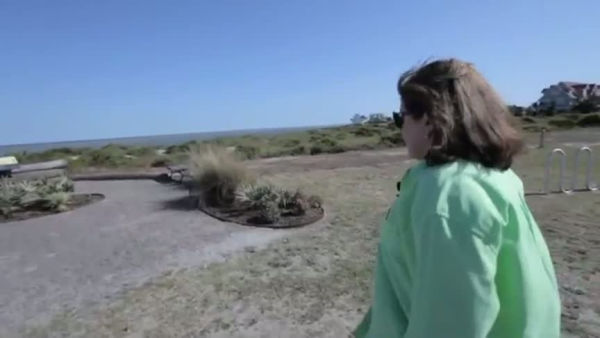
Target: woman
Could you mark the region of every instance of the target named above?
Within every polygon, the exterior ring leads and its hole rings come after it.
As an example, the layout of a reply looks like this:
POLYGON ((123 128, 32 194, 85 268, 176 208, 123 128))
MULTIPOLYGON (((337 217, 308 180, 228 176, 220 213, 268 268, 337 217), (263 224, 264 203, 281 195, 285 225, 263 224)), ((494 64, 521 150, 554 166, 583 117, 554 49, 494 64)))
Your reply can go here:
POLYGON ((486 338, 552 338, 560 336, 560 303, 555 274, 547 246, 525 200, 522 182, 510 168, 514 157, 524 147, 519 134, 511 124, 508 110, 494 90, 472 65, 455 59, 435 61, 409 71, 399 79, 398 88, 402 103, 400 113, 394 116, 397 125, 401 127, 410 157, 421 160, 404 175, 398 197, 391 208, 382 227, 375 277, 374 298, 371 308, 354 333, 356 337, 383 338, 486 338))

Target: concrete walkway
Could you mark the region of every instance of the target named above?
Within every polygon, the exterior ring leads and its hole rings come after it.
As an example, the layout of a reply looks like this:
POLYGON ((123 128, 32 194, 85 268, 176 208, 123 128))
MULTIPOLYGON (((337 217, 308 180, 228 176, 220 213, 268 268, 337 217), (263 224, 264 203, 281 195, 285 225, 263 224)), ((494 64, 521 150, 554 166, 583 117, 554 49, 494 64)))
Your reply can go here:
POLYGON ((153 181, 105 181, 101 182, 78 182, 75 187, 78 192, 106 194, 105 200, 70 212, 18 222, 0 224, 0 337, 14 336, 20 327, 45 321, 58 312, 111 298, 121 290, 141 284, 149 278, 172 269, 199 266, 226 258, 229 254, 248 246, 259 247, 274 239, 291 234, 287 231, 253 228, 219 222, 195 210, 186 210, 182 206, 169 202, 185 197, 188 193, 175 186, 162 185, 153 181))

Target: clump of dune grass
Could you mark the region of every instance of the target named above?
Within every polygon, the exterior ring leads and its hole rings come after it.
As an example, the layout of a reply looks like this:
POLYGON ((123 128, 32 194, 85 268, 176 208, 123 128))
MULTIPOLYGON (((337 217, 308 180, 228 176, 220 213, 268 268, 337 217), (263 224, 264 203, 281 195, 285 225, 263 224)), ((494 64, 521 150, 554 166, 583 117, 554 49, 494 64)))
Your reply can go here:
POLYGON ((189 152, 189 169, 191 177, 191 186, 193 190, 197 192, 204 202, 211 206, 230 206, 235 200, 236 192, 241 185, 253 182, 253 177, 236 153, 225 148, 211 145, 193 147, 189 152))

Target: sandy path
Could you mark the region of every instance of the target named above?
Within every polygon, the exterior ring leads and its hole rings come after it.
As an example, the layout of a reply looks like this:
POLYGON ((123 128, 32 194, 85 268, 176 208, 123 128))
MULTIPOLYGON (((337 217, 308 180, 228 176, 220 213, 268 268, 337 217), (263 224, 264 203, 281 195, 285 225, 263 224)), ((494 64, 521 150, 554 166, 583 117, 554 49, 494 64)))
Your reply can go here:
POLYGON ((56 312, 93 302, 110 299, 123 290, 137 286, 150 278, 170 270, 203 265, 226 258, 231 253, 248 246, 260 247, 270 241, 290 233, 273 230, 253 228, 219 222, 198 211, 183 210, 166 202, 178 199, 188 193, 172 186, 163 185, 150 181, 78 182, 76 188, 80 192, 99 192, 107 195, 105 200, 71 212, 19 222, 0 224, 0 325, 0 336, 14 337, 16 328, 24 324, 32 324, 43 321, 56 312))

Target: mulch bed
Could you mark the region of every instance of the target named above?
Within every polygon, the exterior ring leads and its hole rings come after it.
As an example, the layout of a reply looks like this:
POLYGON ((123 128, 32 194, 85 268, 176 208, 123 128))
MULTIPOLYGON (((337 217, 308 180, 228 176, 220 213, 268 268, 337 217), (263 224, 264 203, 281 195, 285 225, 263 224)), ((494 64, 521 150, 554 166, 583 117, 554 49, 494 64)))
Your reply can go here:
MULTIPOLYGON (((104 199, 104 195, 100 194, 73 194, 70 200, 67 204, 67 210, 64 211, 70 211, 90 204, 104 199)), ((31 210, 26 211, 16 212, 11 215, 13 216, 8 218, 0 216, 0 223, 3 223, 19 221, 60 213, 62 211, 53 211, 31 210)))
POLYGON ((276 223, 265 223, 259 215, 259 211, 244 205, 234 204, 233 206, 224 208, 208 206, 203 203, 198 203, 199 209, 210 216, 222 221, 235 223, 243 225, 279 229, 295 228, 308 225, 316 222, 320 220, 324 217, 324 210, 321 208, 312 208, 306 211, 305 215, 297 215, 283 214, 276 223))

